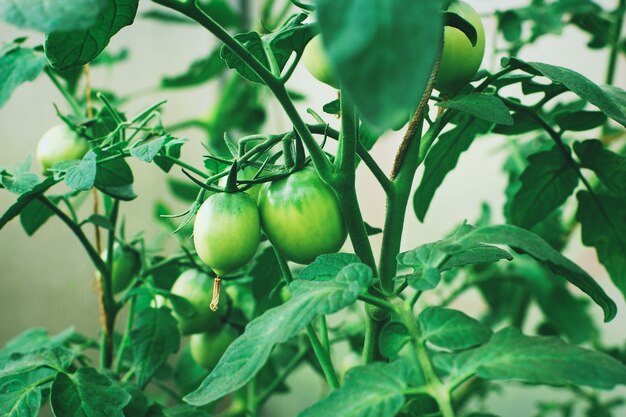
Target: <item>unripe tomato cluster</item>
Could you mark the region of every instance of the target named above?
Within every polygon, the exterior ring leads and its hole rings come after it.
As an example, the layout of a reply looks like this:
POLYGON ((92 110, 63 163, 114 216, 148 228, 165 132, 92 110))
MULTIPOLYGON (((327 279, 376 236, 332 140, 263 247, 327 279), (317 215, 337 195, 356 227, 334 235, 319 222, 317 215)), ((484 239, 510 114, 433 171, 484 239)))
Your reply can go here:
POLYGON ((340 249, 347 236, 347 232, 336 195, 332 189, 321 180, 313 168, 307 166, 285 178, 263 185, 256 203, 249 195, 241 192, 213 194, 203 203, 197 214, 194 225, 194 242, 199 258, 215 271, 218 276, 227 274, 242 266, 251 260, 256 252, 259 243, 261 227, 275 248, 288 260, 303 264, 309 263, 321 254, 334 252, 340 249))
MULTIPOLYGON (((475 29, 477 33, 477 44, 473 46, 467 36, 460 30, 454 27, 444 27, 444 44, 439 71, 435 87, 443 94, 450 94, 454 93, 473 78, 480 66, 483 58, 485 47, 485 33, 480 17, 470 5, 462 1, 456 1, 451 4, 448 11, 458 15, 470 23, 475 29)), ((324 48, 322 39, 319 34, 309 42, 303 51, 302 60, 308 71, 318 80, 335 88, 339 88, 339 81, 324 48)))

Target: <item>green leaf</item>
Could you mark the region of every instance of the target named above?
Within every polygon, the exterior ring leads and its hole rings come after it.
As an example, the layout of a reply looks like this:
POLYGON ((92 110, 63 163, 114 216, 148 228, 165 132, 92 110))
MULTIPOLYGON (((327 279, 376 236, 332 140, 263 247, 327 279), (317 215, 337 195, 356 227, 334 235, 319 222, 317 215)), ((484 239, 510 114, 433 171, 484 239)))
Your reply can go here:
POLYGON ((35 80, 40 74, 46 65, 46 58, 40 53, 28 48, 19 48, 11 49, 6 53, 0 55, 0 73, 3 75, 0 78, 0 108, 6 103, 15 89, 20 85, 26 82, 35 80))
POLYGON ((169 309, 165 307, 158 308, 160 309, 149 308, 142 311, 138 316, 131 332, 130 337, 133 353, 133 364, 137 377, 137 383, 140 387, 144 387, 148 383, 160 366, 164 364, 170 354, 174 353, 178 350, 180 342, 180 336, 177 325, 177 321, 171 314, 169 309))
POLYGON ((0 378, 15 374, 29 372, 41 368, 49 368, 58 371, 66 370, 71 364, 76 357, 76 353, 64 347, 59 346, 55 347, 43 347, 38 351, 13 353, 5 360, 0 365, 0 378))
POLYGON ((530 337, 522 334, 515 328, 507 328, 494 334, 488 343, 479 348, 456 354, 435 357, 435 365, 449 369, 453 375, 476 375, 482 378, 493 380, 510 380, 558 386, 573 385, 609 389, 621 384, 626 384, 626 367, 615 359, 605 354, 571 345, 556 337, 530 337))
POLYGON ((39 177, 35 174, 29 171, 33 160, 29 154, 23 163, 5 168, 0 166, 0 186, 4 186, 8 191, 19 195, 27 192, 33 189, 40 181, 39 177))
POLYGON ((197 5, 208 15, 220 24, 222 27, 227 28, 235 27, 241 24, 241 18, 237 12, 235 11, 227 0, 200 0, 197 5))
POLYGON ((274 307, 282 302, 279 291, 268 291, 268 289, 277 287, 281 281, 282 273, 274 250, 270 245, 264 249, 255 257, 253 265, 247 275, 251 278, 251 292, 256 302, 254 307, 253 316, 257 316, 264 312, 270 308, 274 307))
POLYGON ((626 295, 626 199, 604 194, 591 194, 586 191, 581 191, 577 194, 578 202, 578 210, 576 216, 582 227, 582 241, 584 245, 594 247, 600 262, 605 266, 612 280, 622 293, 626 295), (602 213, 598 213, 601 209, 602 213))
POLYGON ((383 328, 379 340, 379 348, 382 355, 390 359, 396 359, 400 351, 404 346, 407 343, 412 339, 406 327, 402 323, 395 321, 389 321, 383 328))
POLYGON ((520 177, 521 186, 513 197, 510 207, 510 214, 513 224, 529 229, 546 218, 555 210, 562 205, 577 187, 579 179, 576 171, 561 153, 556 145, 549 150, 537 153, 528 157, 528 165, 520 177))
POLYGON ((515 10, 509 10, 502 12, 495 12, 498 19, 498 30, 502 33, 504 37, 507 42, 512 43, 518 42, 521 38, 522 32, 522 21, 518 15, 515 10))
POLYGON ((34 200, 22 210, 20 214, 20 222, 25 232, 31 237, 48 219, 54 215, 51 209, 38 200, 34 200))
POLYGON ((516 58, 510 58, 507 64, 524 70, 531 73, 536 72, 548 78, 553 81, 561 84, 570 91, 595 106, 610 118, 626 126, 626 113, 618 105, 614 99, 601 88, 582 75, 569 69, 542 63, 532 62, 525 62, 516 58))
POLYGON ((455 97, 444 102, 438 103, 437 106, 448 108, 468 113, 480 119, 497 124, 510 125, 514 124, 513 119, 508 109, 501 99, 491 94, 479 93, 473 93, 455 97))
POLYGON ((81 368, 74 374, 59 373, 52 386, 50 396, 50 403, 55 417, 73 417, 77 416, 92 417, 124 417, 123 408, 131 401, 131 396, 116 382, 93 368, 81 368))
POLYGON ((92 61, 101 53, 108 44, 111 38, 124 27, 132 24, 136 14, 139 0, 105 0, 105 4, 98 14, 93 24, 80 30, 72 30, 54 31, 47 36, 44 46, 46 55, 52 67, 60 69, 66 69, 83 65, 92 61))
POLYGON ((391 417, 396 415, 401 409, 405 403, 404 390, 409 384, 413 377, 411 364, 405 360, 400 360, 392 363, 377 363, 366 366, 353 368, 347 373, 345 382, 340 389, 332 391, 328 397, 298 414, 298 417, 325 417, 330 416, 353 417, 391 417))
POLYGON ((0 415, 7 417, 35 417, 39 415, 42 401, 42 397, 41 388, 37 385, 30 385, 25 383, 18 379, 13 379, 0 387, 0 415))
POLYGON ((425 169, 421 182, 414 195, 413 205, 417 217, 422 223, 436 191, 442 183, 448 173, 454 169, 457 164, 460 155, 468 149, 478 134, 487 132, 491 125, 469 116, 464 116, 457 127, 441 135, 429 151, 424 161, 425 169))
POLYGON ((47 177, 29 191, 19 196, 16 202, 8 208, 6 212, 0 217, 0 230, 11 220, 17 216, 31 203, 46 192, 50 188, 58 182, 51 177, 47 177))
POLYGON ((626 197, 626 157, 615 153, 605 148, 600 140, 588 140, 583 142, 576 142, 574 145, 574 150, 579 160, 582 167, 593 170, 607 188, 621 197, 626 197))
POLYGON ((73 1, 63 0, 25 0, 13 1, 9 0, 0 3, 0 19, 23 29, 31 29, 46 33, 57 31, 84 29, 93 24, 99 11, 104 7, 105 0, 77 0, 73 1))
POLYGON ((563 131, 569 130, 570 131, 583 131, 590 130, 603 125, 607 121, 607 117, 604 113, 595 111, 577 111, 575 112, 564 112, 556 114, 554 118, 556 122, 563 131))
POLYGON ((459 245, 464 246, 478 244, 508 245, 518 251, 522 251, 547 266, 555 273, 562 276, 589 296, 603 309, 605 321, 609 321, 615 317, 616 311, 616 305, 596 282, 583 269, 554 249, 546 242, 538 236, 528 231, 515 226, 507 225, 497 225, 493 226, 486 226, 472 229, 457 241, 459 245))
MULTIPOLYGON (((93 151, 89 151, 83 158, 82 160, 72 163, 66 171, 64 180, 67 185, 77 191, 85 191, 93 188, 97 173, 97 159, 96 155, 93 151)), ((66 164, 65 160, 62 164, 66 164)))
POLYGON ((493 246, 478 244, 474 244, 463 246, 459 245, 457 241, 460 235, 465 234, 471 227, 464 225, 450 237, 441 241, 421 245, 410 251, 401 253, 396 257, 400 266, 412 268, 414 272, 408 275, 402 275, 396 278, 407 278, 409 285, 420 291, 434 289, 440 281, 442 272, 467 265, 496 262, 503 259, 511 260, 512 256, 508 252, 493 246))
POLYGON ((425 310, 419 315, 418 320, 422 333, 422 339, 442 348, 453 350, 467 349, 475 346, 483 344, 491 338, 492 332, 493 331, 475 319, 459 311, 440 307, 432 307, 425 310))
POLYGON ((155 157, 159 152, 162 148, 167 138, 167 134, 158 138, 153 139, 139 142, 130 150, 130 155, 136 158, 147 163, 151 163, 155 157))
POLYGON ((132 184, 134 179, 131 169, 127 162, 123 159, 116 159, 98 164, 94 183, 97 188, 110 196, 126 201, 132 200, 137 197, 132 188, 132 184))
POLYGON ((313 262, 301 271, 298 278, 304 280, 326 281, 333 280, 342 269, 350 264, 359 263, 360 261, 356 255, 347 253, 337 253, 333 254, 324 254, 317 257, 314 262, 313 262))
MULTIPOLYGON (((282 72, 293 53, 300 55, 308 42, 316 33, 314 26, 310 24, 302 24, 302 20, 307 16, 304 13, 296 17, 286 26, 278 32, 261 36, 259 33, 253 31, 238 34, 234 36, 266 69, 270 70, 270 62, 264 49, 264 44, 269 48, 276 62, 278 69, 282 72)), ((261 79, 231 49, 224 45, 221 50, 221 56, 229 68, 234 69, 243 77, 248 80, 253 82, 262 83, 261 79)))
POLYGON ((202 383, 198 389, 184 398, 187 403, 200 406, 210 403, 243 386, 258 373, 268 359, 272 350, 277 343, 283 343, 300 332, 317 316, 333 313, 355 302, 359 294, 367 289, 373 283, 373 275, 371 270, 363 264, 351 264, 341 269, 333 281, 317 281, 295 280, 290 285, 292 296, 288 302, 269 310, 248 324, 244 333, 230 345, 212 372, 202 383))
POLYGON ((220 51, 218 48, 208 56, 194 61, 184 73, 174 76, 168 76, 161 79, 161 88, 181 88, 195 86, 202 84, 211 80, 223 72, 225 68, 224 64, 220 56, 220 51))
POLYGON ((360 114, 371 124, 381 129, 395 128, 405 123, 416 108, 428 82, 442 36, 443 26, 442 10, 444 1, 374 0, 317 0, 317 15, 324 43, 332 65, 339 77, 342 87, 355 104, 360 114))
POLYGON ((172 195, 187 203, 193 203, 196 199, 199 191, 199 187, 193 183, 189 181, 180 180, 180 179, 169 177, 168 176, 167 181, 168 188, 172 195))
POLYGON ((169 409, 164 410, 165 417, 211 417, 211 415, 205 411, 188 405, 182 404, 183 405, 178 405, 169 409))

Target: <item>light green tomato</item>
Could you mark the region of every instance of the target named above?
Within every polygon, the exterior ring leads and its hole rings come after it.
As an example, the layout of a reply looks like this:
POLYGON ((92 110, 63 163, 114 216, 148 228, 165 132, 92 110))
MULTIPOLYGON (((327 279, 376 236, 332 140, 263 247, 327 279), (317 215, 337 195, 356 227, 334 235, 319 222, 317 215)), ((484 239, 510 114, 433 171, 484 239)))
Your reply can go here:
POLYGON ((296 263, 307 264, 314 260, 319 255, 338 251, 344 243, 347 236, 347 231, 338 200, 332 188, 323 182, 312 167, 307 167, 284 178, 265 185, 259 197, 259 209, 263 228, 269 240, 283 256, 296 263))
MULTIPOLYGON (((116 294, 127 288, 133 278, 136 276, 140 269, 140 260, 136 251, 130 248, 125 248, 117 243, 115 243, 113 250, 113 262, 111 274, 112 288, 113 292, 116 294)), ((108 251, 106 250, 101 255, 102 259, 106 262, 108 258, 108 251)))
POLYGON ((463 32, 456 28, 446 26, 444 32, 444 47, 438 77, 434 87, 442 93, 453 93, 472 79, 480 67, 484 55, 485 47, 485 37, 484 28, 480 17, 470 5, 464 2, 460 1, 454 3, 449 7, 448 11, 455 13, 466 20, 473 25, 477 33, 477 42, 476 46, 472 46, 471 42, 463 32))
POLYGON ((307 69, 316 79, 337 89, 339 88, 339 81, 332 67, 331 67, 329 58, 324 48, 321 35, 319 35, 310 40, 303 51, 302 60, 307 69))
POLYGON ((182 273, 171 288, 171 293, 187 299, 195 310, 195 314, 189 317, 181 315, 174 311, 173 314, 177 320, 182 334, 186 335, 206 331, 219 324, 222 309, 220 308, 215 312, 211 310, 210 305, 212 300, 214 280, 208 275, 196 270, 189 270, 182 273))
POLYGON ((190 351, 193 358, 199 365, 208 370, 212 370, 217 364, 229 345, 236 339, 238 335, 232 327, 227 326, 218 329, 214 329, 207 332, 195 334, 190 337, 190 351))
POLYGON ((49 169, 53 167, 57 162, 82 159, 85 154, 89 151, 90 147, 88 142, 73 131, 67 125, 63 124, 51 128, 43 135, 38 144, 36 151, 36 157, 42 169, 43 175, 51 175, 49 169))
POLYGON ((254 257, 260 241, 260 223, 258 210, 256 204, 248 194, 240 192, 230 193, 223 192, 212 195, 202 204, 195 218, 193 235, 195 248, 201 260, 220 276, 227 274, 246 264, 254 257))

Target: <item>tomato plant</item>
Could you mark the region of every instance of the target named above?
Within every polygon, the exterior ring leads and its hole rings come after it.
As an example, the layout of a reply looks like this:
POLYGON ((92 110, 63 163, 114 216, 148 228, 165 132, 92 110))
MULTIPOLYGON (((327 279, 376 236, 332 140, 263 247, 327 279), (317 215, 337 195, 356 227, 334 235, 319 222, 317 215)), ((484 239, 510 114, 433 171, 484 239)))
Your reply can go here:
MULTIPOLYGON (((78 241, 86 258, 68 251, 67 282, 53 282, 64 290, 82 279, 88 282, 99 329, 67 330, 54 335, 36 326, 7 341, 0 351, 0 416, 108 417, 205 416, 497 417, 623 416, 626 357, 623 336, 603 324, 623 313, 626 290, 626 92, 620 86, 626 40, 623 35, 626 1, 536 0, 491 6, 477 1, 252 0, 145 0, 140 10, 138 0, 31 0, 0 2, 0 20, 15 27, 2 32, 0 50, 0 106, 30 87, 22 85, 39 78, 31 89, 58 119, 34 151, 43 171, 31 168, 31 157, 0 167, 0 186, 12 202, 1 208, 0 228, 13 246, 8 225, 15 219, 30 236, 56 221, 78 241), (489 183, 480 170, 461 171, 480 141, 492 147, 480 160, 484 167, 503 172, 504 195, 476 207, 465 193, 441 203, 447 177, 460 176, 466 192, 480 194, 489 183), (157 69, 143 61, 150 50, 138 51, 131 39, 157 33, 176 38, 177 51, 159 44, 159 55, 182 66, 180 51, 189 44, 209 49, 179 74, 153 78, 157 69), (554 54, 532 61, 525 56, 540 56, 537 41, 549 35, 571 54, 580 54, 580 68, 560 67, 554 54), (198 117, 166 100, 181 91, 205 93, 209 109, 194 101, 198 117), (128 93, 118 82, 119 70, 156 85, 128 93), (306 85, 298 72, 306 70, 336 91, 306 85), (157 25, 159 31, 125 30, 143 18, 157 25), (606 73, 583 75, 587 58, 606 73), (147 222, 146 231, 133 223, 138 211, 147 222), (44 100, 45 82, 59 92, 44 100), (528 386, 542 386, 543 402, 528 386), (157 189, 157 201, 150 200, 149 188, 157 189), (212 41, 198 42, 203 31, 212 41), (518 390, 501 389, 513 381, 518 390)), ((2 120, 2 128, 22 129, 35 110, 23 108, 24 120, 2 120)), ((45 295, 46 312, 71 300, 45 295)), ((20 254, 12 246, 0 252, 0 265, 20 254)), ((10 279, 0 293, 12 297, 21 280, 10 279)), ((31 300, 21 298, 19 317, 26 319, 31 300)), ((28 258, 46 260, 36 245, 28 249, 28 258)), ((54 256, 66 246, 59 244, 44 250, 54 256)), ((27 265, 10 276, 33 275, 27 265)))

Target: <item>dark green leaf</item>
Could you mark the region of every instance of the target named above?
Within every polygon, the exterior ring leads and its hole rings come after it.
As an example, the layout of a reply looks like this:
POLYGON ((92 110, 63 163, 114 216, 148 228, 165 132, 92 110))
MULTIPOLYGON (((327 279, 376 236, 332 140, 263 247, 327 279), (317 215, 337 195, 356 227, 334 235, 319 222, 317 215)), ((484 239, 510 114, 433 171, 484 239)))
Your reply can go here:
POLYGON ((345 384, 339 389, 331 392, 327 398, 298 414, 298 417, 326 417, 330 416, 353 417, 366 417, 370 416, 383 417, 391 417, 396 415, 404 405, 405 399, 403 391, 409 384, 413 377, 411 364, 404 360, 400 360, 392 363, 378 363, 351 369, 346 376, 345 384))
POLYGON ((415 109, 426 87, 437 53, 443 30, 442 9, 443 1, 374 0, 317 0, 317 15, 325 46, 333 66, 347 95, 353 100, 359 112, 369 123, 382 129, 392 128, 404 124, 415 109))
POLYGON ((295 280, 290 285, 292 296, 288 302, 269 310, 248 324, 244 333, 230 345, 210 375, 203 382, 198 389, 185 397, 185 401, 193 405, 203 405, 212 402, 241 387, 254 377, 267 361, 272 350, 276 344, 284 342, 300 332, 318 315, 330 314, 355 302, 359 294, 367 289, 373 282, 372 270, 362 264, 351 264, 341 269, 333 281, 317 281, 295 280))
POLYGON ((0 55, 0 72, 2 75, 0 78, 0 108, 6 103, 15 89, 21 84, 28 81, 32 81, 38 77, 46 65, 45 57, 41 54, 31 49, 23 48, 16 48, 4 54, 0 55))
POLYGON ((384 326, 379 339, 379 348, 382 355, 390 359, 396 359, 400 351, 404 346, 407 343, 412 339, 406 327, 401 322, 391 321, 384 326))
POLYGON ((582 227, 582 241, 584 245, 595 247, 599 261, 606 267, 612 280, 622 293, 626 295, 626 200, 615 196, 600 194, 593 195, 586 191, 580 191, 577 195, 579 205, 576 217, 582 227))
POLYGON ((458 96, 444 102, 439 103, 436 105, 468 113, 480 119, 497 124, 508 125, 513 125, 514 121, 507 108, 500 98, 490 94, 480 93, 473 93, 466 95, 458 96))
POLYGON ((605 148, 600 140, 588 140, 584 142, 578 142, 574 144, 574 150, 580 162, 582 167, 593 170, 594 172, 608 189, 620 196, 626 198, 626 157, 615 153, 605 148))
POLYGON ((80 66, 92 61, 101 53, 108 44, 111 38, 124 27, 132 24, 138 7, 138 0, 105 0, 105 4, 98 14, 93 24, 81 30, 65 31, 59 31, 48 34, 44 46, 46 55, 51 65, 56 68, 63 69, 80 66))
POLYGON ((217 49, 208 56, 204 58, 194 61, 185 72, 179 75, 164 77, 161 81, 161 87, 166 88, 181 88, 199 85, 212 79, 222 73, 225 68, 224 64, 221 58, 219 49, 217 49))
POLYGON ((576 112, 563 112, 555 115, 555 121, 563 131, 567 130, 572 131, 586 131, 601 126, 606 122, 607 118, 604 113, 595 111, 578 111, 576 112))
POLYGON ((171 314, 168 308, 162 307, 158 309, 149 308, 141 312, 138 316, 130 335, 131 344, 133 349, 133 357, 134 367, 137 377, 137 383, 140 387, 144 387, 150 380, 159 367, 164 363, 170 355, 178 350, 180 342, 180 337, 176 320, 171 314))
POLYGON ((565 278, 592 298, 604 311, 605 321, 609 321, 615 317, 616 311, 616 305, 596 282, 580 267, 554 249, 540 237, 528 231, 515 226, 505 225, 497 225, 495 226, 486 226, 473 229, 460 238, 457 243, 462 246, 480 244, 508 245, 518 251, 522 251, 547 266, 555 273, 565 278))
POLYGON ((383 231, 381 228, 375 227, 372 226, 367 223, 364 223, 367 235, 370 236, 376 235, 382 233, 383 231))
POLYGON ((517 42, 521 39, 522 31, 522 22, 519 16, 514 9, 502 12, 497 12, 498 24, 498 29, 503 35, 506 41, 513 43, 517 42))
POLYGON ((165 417, 211 417, 211 415, 205 411, 188 405, 182 404, 184 405, 179 405, 169 409, 164 410, 165 417))
POLYGON ((180 199, 185 202, 191 203, 195 201, 197 197, 199 191, 199 187, 189 181, 185 181, 174 178, 168 177, 167 182, 168 187, 171 193, 176 197, 180 199))
POLYGON ((64 31, 85 29, 94 23, 99 11, 103 8, 106 0, 76 0, 72 1, 62 0, 26 0, 12 1, 0 1, 0 19, 23 29, 31 29, 46 33, 57 31, 64 31))
POLYGON ((0 364, 0 379, 9 375, 27 372, 42 368, 49 368, 57 371, 61 371, 65 370, 69 367, 76 356, 76 353, 64 347, 57 346, 53 348, 44 347, 37 351, 21 353, 13 353, 0 364))
POLYGON ((513 197, 510 207, 511 221, 518 226, 529 229, 547 217, 555 210, 562 205, 573 192, 578 184, 579 179, 576 171, 562 154, 558 147, 556 146, 549 150, 537 153, 528 157, 528 165, 520 177, 521 186, 513 197))
POLYGON ((74 417, 78 416, 89 417, 124 417, 123 408, 131 401, 131 396, 116 382, 93 368, 81 368, 74 374, 59 373, 53 383, 50 395, 50 401, 55 417, 74 417))
POLYGON ((25 232, 30 236, 31 236, 54 214, 50 208, 38 200, 34 200, 21 211, 20 216, 20 222, 25 232))
POLYGON ((337 99, 332 101, 325 104, 324 105, 322 109, 325 113, 333 115, 336 115, 340 113, 340 101, 341 100, 337 99))
POLYGON ((492 334, 490 329, 475 319, 466 315, 461 312, 456 310, 438 307, 432 307, 423 311, 418 317, 418 321, 422 331, 421 335, 424 340, 442 348, 454 350, 465 349, 483 344, 489 340, 492 334))
POLYGON ((578 96, 599 108, 604 114, 623 125, 626 125, 626 115, 621 107, 618 106, 612 97, 601 88, 582 75, 574 71, 565 68, 542 63, 532 62, 527 63, 516 58, 510 58, 509 64, 527 71, 530 67, 531 71, 535 71, 555 82, 559 83, 578 96))
POLYGON ((19 196, 16 202, 8 208, 6 212, 0 217, 0 230, 11 220, 17 216, 33 201, 39 197, 58 182, 51 177, 48 177, 43 180, 30 191, 19 196))
POLYGON ((102 163, 98 163, 95 181, 95 186, 100 190, 116 198, 127 201, 137 198, 132 188, 134 178, 129 165, 124 159, 115 159, 102 163))
POLYGON ((531 337, 523 335, 515 328, 506 328, 493 335, 490 341, 484 346, 461 353, 435 359, 436 364, 442 365, 456 375, 475 374, 482 378, 494 380, 513 380, 536 384, 543 384, 559 386, 572 385, 609 389, 621 384, 626 384, 626 366, 607 355, 567 344, 557 337, 531 337))
POLYGON ((251 278, 251 291, 255 301, 256 301, 253 316, 259 315, 269 309, 281 303, 280 291, 268 291, 272 288, 276 288, 281 281, 282 273, 274 250, 270 245, 259 254, 255 257, 254 264, 247 275, 251 278))
POLYGON ((461 154, 469 148, 476 136, 489 130, 490 125, 483 121, 478 120, 472 117, 467 116, 462 118, 462 122, 455 128, 441 135, 429 151, 424 162, 425 168, 422 180, 414 196, 413 204, 416 215, 419 220, 423 222, 427 211, 434 195, 436 191, 442 183, 448 173, 454 169, 461 154))
POLYGON ((504 259, 509 261, 514 258, 506 251, 497 247, 488 245, 479 245, 464 248, 462 252, 451 254, 443 263, 439 268, 442 271, 446 271, 451 269, 469 265, 497 262, 504 259))
POLYGON ((221 25, 222 27, 227 28, 235 27, 241 24, 242 19, 227 0, 200 0, 198 4, 202 10, 221 25))

